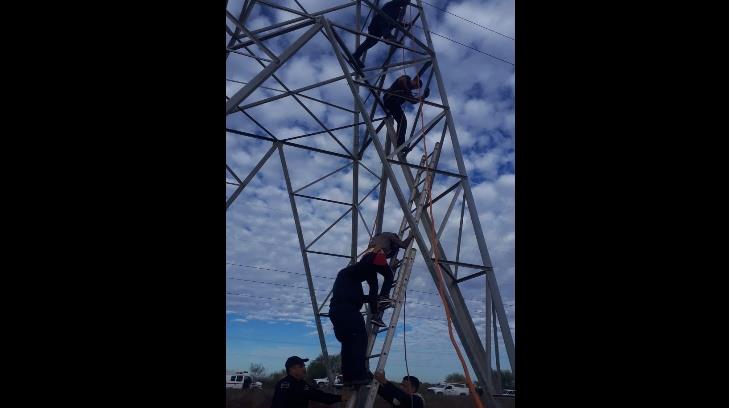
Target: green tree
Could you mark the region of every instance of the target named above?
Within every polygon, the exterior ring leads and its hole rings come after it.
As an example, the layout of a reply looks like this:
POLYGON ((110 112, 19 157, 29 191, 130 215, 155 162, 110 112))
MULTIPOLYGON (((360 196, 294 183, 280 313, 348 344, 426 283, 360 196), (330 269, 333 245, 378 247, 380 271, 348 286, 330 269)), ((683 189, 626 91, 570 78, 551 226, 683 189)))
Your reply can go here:
POLYGON ((264 366, 260 364, 251 363, 249 368, 248 371, 251 376, 257 381, 265 377, 265 372, 266 370, 264 366))
MULTIPOLYGON (((324 378, 327 376, 326 369, 323 362, 323 357, 321 354, 307 364, 307 371, 306 380, 312 383, 315 378, 324 378)), ((337 355, 330 355, 329 360, 331 367, 335 376, 341 372, 341 357, 338 353, 337 355)))
POLYGON ((512 371, 503 370, 501 371, 502 381, 502 385, 504 389, 515 389, 515 381, 512 371))
POLYGON ((450 383, 465 383, 466 380, 464 375, 459 373, 452 373, 448 375, 447 374, 445 381, 445 382, 450 383))
POLYGON ((282 370, 271 373, 270 375, 261 379, 262 384, 264 389, 272 389, 277 382, 281 379, 287 375, 286 370, 282 368, 282 370))

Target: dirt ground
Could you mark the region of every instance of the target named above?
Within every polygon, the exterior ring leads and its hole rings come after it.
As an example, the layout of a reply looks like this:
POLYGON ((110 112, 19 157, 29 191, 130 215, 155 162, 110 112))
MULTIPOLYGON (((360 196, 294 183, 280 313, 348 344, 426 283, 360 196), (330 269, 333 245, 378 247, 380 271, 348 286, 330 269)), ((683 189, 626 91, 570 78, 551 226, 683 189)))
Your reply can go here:
MULTIPOLYGON (((273 390, 252 390, 226 389, 226 408, 270 408, 273 395, 273 390)), ((426 403, 425 406, 429 408, 449 408, 472 407, 473 405, 471 398, 466 396, 437 396, 430 394, 423 394, 426 403)), ((377 401, 374 405, 375 408, 391 408, 390 404, 380 398, 377 401)), ((342 404, 335 404, 329 405, 311 402, 310 408, 336 407, 342 404)), ((514 403, 513 399, 505 399, 502 404, 504 408, 514 408, 514 403)))

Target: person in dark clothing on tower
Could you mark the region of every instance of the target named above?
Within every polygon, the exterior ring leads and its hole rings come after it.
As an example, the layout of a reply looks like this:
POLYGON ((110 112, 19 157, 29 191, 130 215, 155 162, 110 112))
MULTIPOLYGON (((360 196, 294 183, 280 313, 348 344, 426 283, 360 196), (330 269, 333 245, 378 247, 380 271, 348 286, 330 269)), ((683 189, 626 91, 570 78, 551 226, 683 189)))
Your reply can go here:
POLYGON ((333 325, 335 336, 341 344, 341 365, 342 381, 344 386, 364 385, 370 381, 366 367, 367 332, 364 319, 360 311, 365 301, 369 302, 371 312, 375 313, 377 309, 377 281, 376 272, 359 261, 339 271, 333 287, 329 310, 329 317, 333 325), (365 296, 361 284, 365 280, 369 287, 369 295, 365 296))
POLYGON ((365 255, 356 263, 340 270, 335 281, 328 315, 334 327, 335 336, 341 344, 342 375, 344 386, 368 384, 371 379, 366 369, 367 332, 364 319, 360 311, 365 301, 369 304, 372 323, 380 327, 384 327, 379 310, 379 304, 387 304, 391 301, 388 297, 393 281, 393 274, 386 259, 395 256, 400 248, 407 248, 412 236, 402 242, 395 233, 385 232, 372 237, 365 255), (378 298, 377 273, 383 274, 384 281, 378 298), (367 282, 369 289, 368 295, 364 295, 362 282, 367 282))
POLYGON ((382 384, 378 388, 378 394, 384 399, 394 406, 409 408, 424 408, 424 400, 421 395, 417 393, 420 383, 419 378, 412 376, 405 376, 402 381, 403 390, 389 382, 386 378, 384 372, 376 372, 373 377, 382 384))
POLYGON ((389 295, 394 279, 393 272, 386 260, 396 257, 400 248, 406 249, 413 238, 411 234, 405 241, 402 241, 397 234, 390 232, 383 232, 374 236, 370 239, 367 251, 360 261, 364 265, 383 275, 384 279, 377 301, 377 311, 373 313, 370 321, 377 326, 382 327, 387 326, 382 320, 383 313, 386 308, 391 306, 392 302, 389 295))
MULTIPOLYGON (((364 64, 360 60, 362 53, 376 45, 381 37, 394 42, 394 38, 391 32, 394 27, 379 13, 375 13, 368 29, 369 34, 378 38, 366 37, 365 41, 354 51, 353 57, 360 68, 364 68, 364 64)), ((399 22, 404 14, 410 0, 393 0, 381 6, 381 10, 393 20, 399 22)))
MULTIPOLYGON (((392 287, 393 279, 393 272, 386 260, 396 257, 400 248, 406 249, 413 238, 412 235, 402 241, 397 234, 390 232, 383 232, 372 237, 369 242, 368 248, 360 262, 366 265, 371 265, 370 268, 375 268, 377 272, 383 275, 384 279, 382 288, 380 290, 378 301, 378 310, 382 311, 382 306, 390 304, 389 293, 392 287)), ((373 319, 373 323, 385 327, 384 323, 380 324, 381 320, 377 319, 373 319)))
MULTIPOLYGON (((405 135, 407 128, 407 121, 401 105, 407 101, 414 105, 420 101, 413 95, 412 90, 422 87, 422 82, 419 74, 412 78, 407 75, 403 75, 397 78, 390 87, 386 91, 383 100, 384 107, 387 115, 392 116, 397 123, 397 148, 405 143, 405 135)), ((427 87, 420 98, 425 99, 430 95, 430 89, 427 87)), ((405 146, 401 151, 402 155, 406 155, 411 150, 411 146, 405 146)), ((428 67, 426 66, 421 72, 428 67)))
POLYGON ((297 356, 293 356, 288 358, 285 364, 287 375, 276 383, 271 408, 308 408, 310 400, 328 404, 346 401, 347 397, 324 392, 309 384, 304 380, 306 373, 305 363, 309 359, 303 359, 297 356))

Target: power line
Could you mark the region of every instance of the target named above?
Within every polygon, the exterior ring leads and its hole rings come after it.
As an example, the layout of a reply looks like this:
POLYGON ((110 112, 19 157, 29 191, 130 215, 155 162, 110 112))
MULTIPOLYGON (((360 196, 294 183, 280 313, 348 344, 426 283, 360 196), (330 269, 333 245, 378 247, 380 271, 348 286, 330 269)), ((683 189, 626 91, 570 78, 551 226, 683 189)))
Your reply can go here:
MULTIPOLYGON (((243 355, 259 357, 266 357, 277 358, 281 356, 277 355, 266 354, 256 353, 252 353, 232 351, 227 350, 227 354, 234 355, 243 355)), ((436 368, 441 368, 441 366, 429 365, 419 364, 415 364, 410 366, 436 368)), ((422 352, 418 352, 410 351, 407 353, 430 354, 428 351, 422 352)), ((432 352, 435 354, 442 354, 439 352, 432 352)), ((502 370, 503 371, 510 371, 508 370, 502 370)), ((299 345, 297 342, 295 345, 299 345)))
MULTIPOLYGON (((416 318, 428 320, 439 321, 445 322, 446 320, 447 319, 429 317, 425 316, 417 316, 411 315, 410 318, 416 318)), ((234 293, 226 292, 227 295, 247 297, 253 297, 255 296, 250 296, 246 294, 234 293)), ((280 299, 268 298, 270 299, 277 300, 281 300, 290 303, 310 304, 311 303, 293 302, 284 299, 280 299)), ((290 316, 281 315, 280 316, 284 317, 288 317, 290 316)), ((280 315, 274 315, 271 317, 275 317, 280 315)))
MULTIPOLYGON (((308 289, 307 287, 284 284, 283 283, 259 281, 247 279, 232 277, 228 277, 228 279, 248 282, 252 283, 272 285, 276 286, 289 287, 299 289, 308 289)), ((443 306, 428 303, 418 302, 411 301, 410 303, 414 304, 418 304, 428 306, 441 307, 443 306)), ((419 291, 411 289, 409 291, 415 292, 432 294, 437 295, 436 293, 423 291, 419 291)), ((300 275, 306 275, 301 273, 291 272, 279 270, 275 270, 276 271, 290 273, 300 275)), ((316 291, 323 292, 329 292, 325 289, 315 289, 316 291)), ((483 300, 479 300, 463 299, 475 302, 483 302, 483 300)), ((504 302, 504 304, 509 304, 512 302, 504 302)), ((323 277, 329 279, 333 279, 335 278, 323 277)), ((281 299, 276 299, 270 298, 276 300, 283 300, 281 299)), ((273 270, 275 269, 266 269, 269 270, 273 270)), ((259 269, 265 269, 264 267, 259 269)))
POLYGON ((319 346, 318 339, 312 339, 312 343, 306 342, 295 342, 278 340, 274 339, 262 338, 251 337, 239 336, 226 336, 226 339, 240 340, 249 341, 257 341, 269 343, 269 342, 274 343, 288 344, 301 345, 315 346, 319 346))
MULTIPOLYGON (((265 270, 305 276, 307 275, 302 272, 295 272, 266 267, 238 264, 230 262, 225 263, 229 265, 253 269, 265 270)), ((279 286, 289 286, 300 289, 309 289, 305 287, 300 287, 282 284, 254 281, 250 281, 255 283, 272 284, 279 286)), ((407 289, 411 292, 433 295, 438 295, 438 293, 413 289, 407 289)), ((467 301, 483 303, 486 300, 483 298, 463 298, 467 301)), ((334 280, 337 278, 321 275, 311 275, 314 277, 334 280)), ((502 302, 505 304, 511 304, 514 302, 502 302)), ((239 278, 230 278, 236 280, 243 280, 239 278)), ((316 289, 320 291, 326 291, 322 289, 316 289)))
MULTIPOLYGON (((304 273, 300 273, 274 269, 270 268, 266 268, 250 266, 235 264, 225 262, 230 265, 247 267, 257 269, 273 271, 281 272, 299 275, 307 275, 304 273)), ((437 307, 442 307, 442 305, 438 305, 427 303, 411 301, 410 304, 417 304, 426 306, 437 307)), ((247 280, 241 278, 237 278, 229 277, 229 279, 236 280, 240 280, 258 283, 266 284, 266 282, 247 280)), ((336 279, 334 278, 324 276, 312 275, 313 277, 317 277, 329 279, 336 279)), ((290 285, 281 284, 275 283, 268 283, 268 284, 280 286, 290 286, 290 285)), ((282 299, 271 298, 257 297, 261 299, 280 300, 284 300, 282 299)), ((307 288, 295 286, 291 286, 296 288, 307 289, 307 288)), ((326 290, 320 289, 316 289, 319 291, 324 291, 326 290)), ((250 296, 255 298, 257 296, 250 296)), ((311 304, 308 302, 304 304, 311 304)))
MULTIPOLYGON (((427 31, 430 33, 460 45, 488 56, 508 64, 515 66, 515 64, 511 62, 495 56, 491 54, 485 52, 457 41, 438 33, 431 31, 427 31)), ((426 31, 422 26, 414 25, 424 31, 426 31)))
MULTIPOLYGON (((299 302, 281 298, 263 297, 241 293, 226 292, 227 295, 255 298, 256 299, 268 300, 279 301, 289 303, 309 305, 312 303, 310 302, 299 302)), ((443 306, 426 303, 410 301, 409 300, 408 304, 415 304, 434 307, 441 307, 443 306)), ((256 283, 263 283, 265 282, 253 281, 256 283)), ((240 280, 239 278, 234 280, 240 280)))
MULTIPOLYGON (((226 339, 240 340, 244 341, 259 342, 266 342, 286 344, 309 346, 318 346, 318 339, 313 338, 311 343, 309 342, 297 342, 266 338, 262 338, 246 336, 226 336, 226 339)), ((441 354, 450 355, 454 353, 451 351, 437 351, 428 349, 430 350, 424 351, 408 351, 407 354, 441 354)), ((398 352, 401 350, 393 349, 391 351, 398 352)))
MULTIPOLYGON (((225 262, 229 265, 255 269, 271 271, 280 272, 299 275, 306 276, 306 273, 298 272, 287 271, 278 269, 262 267, 249 265, 235 264, 237 263, 225 262)), ((314 275, 310 275, 313 277, 323 278, 333 280, 337 278, 327 276, 319 275, 314 275)))
POLYGON ((250 298, 260 299, 265 300, 282 301, 288 303, 298 304, 309 305, 312 303, 308 302, 299 302, 286 299, 276 298, 266 297, 262 297, 246 294, 238 293, 226 292, 226 295, 238 296, 250 298))
POLYGON ((454 16, 480 27, 484 29, 495 33, 512 40, 512 41, 516 40, 514 38, 487 27, 475 22, 445 10, 427 2, 424 1, 422 2, 434 8, 446 13, 454 16))
MULTIPOLYGON (((228 279, 248 282, 251 283, 264 284, 277 286, 288 287, 292 288, 308 290, 308 287, 289 285, 280 283, 272 282, 257 281, 253 280, 232 277, 228 277, 228 279)), ((328 292, 328 290, 324 289, 314 289, 315 291, 324 292, 328 292)))

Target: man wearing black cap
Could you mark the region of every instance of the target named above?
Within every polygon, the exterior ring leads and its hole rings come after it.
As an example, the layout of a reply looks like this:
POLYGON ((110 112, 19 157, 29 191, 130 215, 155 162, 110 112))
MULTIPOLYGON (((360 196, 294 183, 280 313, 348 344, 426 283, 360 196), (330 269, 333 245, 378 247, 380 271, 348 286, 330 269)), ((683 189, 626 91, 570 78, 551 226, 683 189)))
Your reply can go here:
POLYGON ((275 386, 275 390, 271 408, 305 408, 309 406, 309 401, 311 400, 327 404, 346 401, 343 397, 339 395, 324 392, 306 383, 304 379, 306 372, 305 363, 310 359, 303 359, 297 356, 292 356, 286 360, 285 367, 287 372, 287 376, 278 381, 275 386))
POLYGON ((424 408, 424 401, 421 395, 417 393, 420 383, 419 378, 412 376, 404 376, 402 383, 403 389, 401 389, 390 382, 386 379, 384 372, 375 372, 374 378, 382 384, 378 388, 378 394, 384 399, 394 406, 410 408, 424 408))

